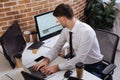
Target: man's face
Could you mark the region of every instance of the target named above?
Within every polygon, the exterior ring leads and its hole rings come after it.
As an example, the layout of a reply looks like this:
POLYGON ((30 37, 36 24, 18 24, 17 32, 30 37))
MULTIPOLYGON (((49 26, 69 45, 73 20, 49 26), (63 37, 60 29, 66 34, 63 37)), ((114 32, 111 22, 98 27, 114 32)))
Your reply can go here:
POLYGON ((64 17, 57 17, 58 22, 64 27, 62 28, 66 28, 67 27, 66 18, 64 17))

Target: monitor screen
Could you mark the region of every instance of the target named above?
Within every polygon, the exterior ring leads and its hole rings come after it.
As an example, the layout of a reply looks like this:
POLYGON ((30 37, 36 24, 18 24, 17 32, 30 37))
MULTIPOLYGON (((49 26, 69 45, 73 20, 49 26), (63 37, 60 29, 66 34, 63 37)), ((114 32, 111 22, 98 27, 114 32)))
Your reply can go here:
POLYGON ((15 68, 15 63, 14 56, 17 54, 22 54, 23 51, 26 45, 26 43, 23 36, 17 21, 15 21, 7 30, 2 36, 1 39, 1 44, 3 49, 4 55, 7 59, 12 67, 13 68, 15 68))
POLYGON ((49 11, 51 12, 48 12, 41 14, 35 16, 34 19, 35 17, 36 26, 40 41, 42 41, 49 38, 54 36, 60 33, 63 28, 57 20, 56 17, 53 16, 53 11, 49 11))

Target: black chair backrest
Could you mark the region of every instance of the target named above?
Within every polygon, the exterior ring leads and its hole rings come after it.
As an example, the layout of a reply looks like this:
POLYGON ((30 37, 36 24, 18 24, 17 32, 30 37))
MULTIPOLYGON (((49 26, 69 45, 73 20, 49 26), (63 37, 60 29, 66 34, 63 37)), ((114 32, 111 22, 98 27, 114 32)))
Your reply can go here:
POLYGON ((119 40, 119 36, 109 31, 104 30, 100 29, 95 29, 96 34, 100 47, 101 52, 104 56, 103 60, 108 63, 114 63, 115 55, 116 53, 119 40))

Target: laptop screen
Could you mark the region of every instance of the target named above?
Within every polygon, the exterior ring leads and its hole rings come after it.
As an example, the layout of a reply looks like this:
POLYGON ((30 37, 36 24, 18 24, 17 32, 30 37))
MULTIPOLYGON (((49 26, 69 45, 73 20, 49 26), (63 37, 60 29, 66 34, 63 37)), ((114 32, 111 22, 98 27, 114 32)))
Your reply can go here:
POLYGON ((13 69, 14 67, 15 69, 15 63, 14 56, 17 54, 22 54, 23 51, 26 45, 26 43, 24 39, 21 31, 17 21, 15 21, 7 30, 2 36, 1 39, 1 44, 3 49, 4 55, 9 62, 13 69))
POLYGON ((40 41, 42 41, 54 36, 60 33, 63 28, 57 20, 53 15, 53 11, 49 11, 51 12, 48 12, 41 14, 35 16, 34 19, 35 17, 36 26, 40 41))

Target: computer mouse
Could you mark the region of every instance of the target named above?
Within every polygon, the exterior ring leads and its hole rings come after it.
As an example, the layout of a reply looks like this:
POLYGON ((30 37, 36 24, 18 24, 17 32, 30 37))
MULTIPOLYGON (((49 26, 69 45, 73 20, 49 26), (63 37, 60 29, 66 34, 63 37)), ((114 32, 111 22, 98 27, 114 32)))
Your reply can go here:
POLYGON ((67 70, 64 74, 65 79, 66 78, 70 77, 70 75, 74 72, 71 70, 67 70))

